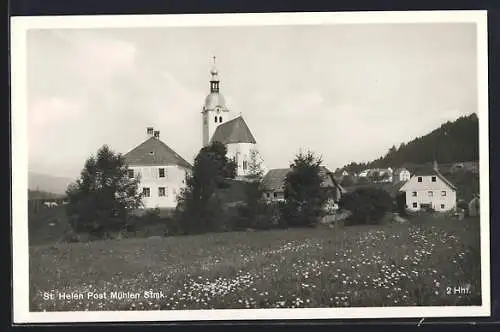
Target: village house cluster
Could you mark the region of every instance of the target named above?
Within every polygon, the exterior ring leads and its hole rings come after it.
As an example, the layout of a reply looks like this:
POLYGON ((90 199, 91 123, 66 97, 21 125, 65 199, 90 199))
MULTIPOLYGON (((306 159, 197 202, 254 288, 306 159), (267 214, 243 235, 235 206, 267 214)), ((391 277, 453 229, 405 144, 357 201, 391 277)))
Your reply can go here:
MULTIPOLYGON (((160 139, 160 132, 149 126, 146 130, 146 140, 126 154, 125 158, 130 168, 129 177, 139 177, 145 208, 174 208, 177 203, 177 194, 185 185, 186 175, 192 173, 192 165, 184 159, 160 139)), ((237 163, 237 180, 245 180, 248 175, 251 151, 257 148, 257 142, 250 129, 241 115, 231 119, 230 111, 220 90, 219 72, 214 64, 210 72, 210 91, 205 100, 201 113, 203 139, 202 147, 216 141, 223 143, 227 148, 228 157, 237 163)), ((404 197, 406 208, 413 211, 431 208, 436 211, 446 212, 456 209, 457 205, 456 187, 440 173, 437 163, 432 167, 424 168, 412 173, 406 168, 367 169, 354 175, 343 171, 340 177, 353 175, 358 178, 370 178, 377 183, 393 183, 404 197)), ((284 180, 290 168, 269 169, 262 180, 263 198, 268 201, 277 201, 284 200, 284 180)), ((339 183, 339 178, 323 166, 320 173, 324 179, 323 186, 333 188, 335 204, 346 190, 339 183)))

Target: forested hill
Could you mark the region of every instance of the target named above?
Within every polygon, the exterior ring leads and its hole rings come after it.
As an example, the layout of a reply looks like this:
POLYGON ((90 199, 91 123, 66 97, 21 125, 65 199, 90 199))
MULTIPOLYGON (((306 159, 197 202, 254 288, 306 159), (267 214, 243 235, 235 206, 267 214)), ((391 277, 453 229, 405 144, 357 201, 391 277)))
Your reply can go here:
POLYGON ((358 172, 367 168, 401 167, 405 164, 421 164, 430 163, 436 158, 439 163, 449 163, 479 160, 479 126, 477 114, 473 114, 459 118, 455 121, 445 123, 425 136, 418 137, 407 143, 403 143, 398 147, 394 146, 390 148, 386 155, 370 162, 366 163, 352 163, 343 167, 339 171, 346 170, 350 172, 358 172))

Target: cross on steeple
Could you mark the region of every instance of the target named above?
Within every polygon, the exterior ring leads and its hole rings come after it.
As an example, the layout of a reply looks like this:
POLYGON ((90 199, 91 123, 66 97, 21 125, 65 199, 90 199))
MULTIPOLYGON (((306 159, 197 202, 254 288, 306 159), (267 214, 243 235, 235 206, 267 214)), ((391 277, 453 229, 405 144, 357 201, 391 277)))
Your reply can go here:
POLYGON ((218 72, 216 66, 216 56, 214 56, 212 57, 213 61, 213 66, 210 72, 212 76, 210 83, 210 87, 211 93, 218 93, 219 91, 219 85, 218 72))

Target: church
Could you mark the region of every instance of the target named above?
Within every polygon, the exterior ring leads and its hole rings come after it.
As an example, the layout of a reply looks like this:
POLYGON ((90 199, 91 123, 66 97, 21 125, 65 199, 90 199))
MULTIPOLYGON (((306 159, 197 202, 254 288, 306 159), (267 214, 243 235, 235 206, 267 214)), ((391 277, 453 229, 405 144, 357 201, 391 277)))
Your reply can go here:
POLYGON ((202 112, 203 146, 206 146, 213 142, 217 141, 223 144, 227 147, 227 157, 233 159, 237 165, 237 178, 242 179, 249 175, 249 164, 251 151, 256 148, 257 143, 247 124, 241 115, 230 120, 230 111, 226 104, 223 96, 220 91, 220 83, 219 74, 215 64, 215 56, 214 58, 214 64, 210 72, 211 76, 210 83, 210 92, 206 97, 202 112))
MULTIPOLYGON (((142 192, 144 208, 175 208, 177 204, 177 195, 185 185, 185 176, 192 173, 192 165, 183 158, 165 143, 160 140, 160 132, 149 126, 146 130, 146 140, 123 156, 129 166, 129 177, 140 178, 140 191, 142 192)), ((211 70, 210 91, 205 100, 202 110, 202 132, 203 140, 201 146, 206 146, 213 142, 218 141, 227 147, 227 157, 235 161, 237 165, 237 179, 244 179, 249 173, 250 152, 256 148, 256 141, 245 121, 241 115, 230 120, 230 111, 226 105, 223 95, 219 91, 220 82, 214 56, 214 64, 211 70)))

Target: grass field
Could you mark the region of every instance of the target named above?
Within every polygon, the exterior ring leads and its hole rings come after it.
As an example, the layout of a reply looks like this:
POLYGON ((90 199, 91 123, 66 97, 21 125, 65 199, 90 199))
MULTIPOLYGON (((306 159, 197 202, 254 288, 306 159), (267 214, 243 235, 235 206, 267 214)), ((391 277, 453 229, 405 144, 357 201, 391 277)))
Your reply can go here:
POLYGON ((479 219, 456 220, 427 217, 408 224, 396 224, 380 226, 354 226, 336 229, 303 229, 224 233, 190 236, 109 241, 30 246, 30 307, 32 311, 99 310, 122 310, 251 308, 443 305, 481 305, 480 293, 479 219), (455 287, 463 287, 469 290, 466 294, 454 294, 455 287), (61 294, 79 296, 83 298, 61 299, 61 294), (121 297, 115 292, 123 292, 130 296, 121 297))

